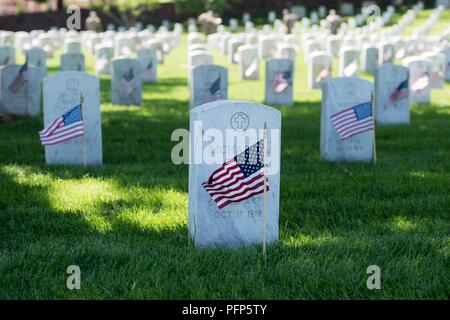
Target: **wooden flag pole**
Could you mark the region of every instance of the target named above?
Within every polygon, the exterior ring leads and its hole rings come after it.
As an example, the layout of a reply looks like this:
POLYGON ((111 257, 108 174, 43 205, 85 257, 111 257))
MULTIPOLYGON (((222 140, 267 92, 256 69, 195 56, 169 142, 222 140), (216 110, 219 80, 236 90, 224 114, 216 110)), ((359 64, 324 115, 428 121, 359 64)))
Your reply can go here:
POLYGON ((265 260, 267 259, 266 250, 267 250, 266 245, 266 239, 267 217, 267 196, 266 192, 267 186, 266 187, 267 179, 267 165, 266 161, 267 139, 267 124, 268 123, 264 122, 263 137, 263 155, 264 177, 264 182, 263 203, 263 223, 262 230, 263 252, 263 256, 265 260))
POLYGON ((84 165, 85 169, 87 167, 86 140, 86 123, 84 118, 83 109, 84 96, 82 90, 80 93, 80 107, 81 115, 83 123, 83 157, 84 165))
POLYGON ((377 162, 376 141, 376 129, 375 124, 376 126, 375 119, 375 114, 374 95, 372 90, 371 95, 372 110, 373 124, 373 163, 376 164, 377 162))

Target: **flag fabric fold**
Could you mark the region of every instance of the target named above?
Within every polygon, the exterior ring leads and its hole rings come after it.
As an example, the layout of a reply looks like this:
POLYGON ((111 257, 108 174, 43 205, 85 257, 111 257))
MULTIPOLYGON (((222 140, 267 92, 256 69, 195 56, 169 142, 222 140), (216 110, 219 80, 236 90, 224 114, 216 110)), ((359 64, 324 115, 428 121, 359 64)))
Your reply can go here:
POLYGON ((39 133, 40 138, 42 145, 53 145, 61 143, 83 135, 84 133, 84 127, 83 123, 81 105, 78 105, 73 108, 64 114, 53 121, 45 128, 41 131, 39 133))
POLYGON ((18 73, 11 83, 8 88, 13 94, 17 94, 22 87, 28 82, 28 59, 20 68, 18 73))
POLYGON ((201 100, 203 104, 223 99, 223 97, 221 89, 221 77, 219 76, 211 85, 206 91, 203 95, 201 100))
POLYGON ((399 84, 391 95, 390 95, 388 103, 389 105, 393 105, 399 101, 408 98, 409 94, 409 80, 407 77, 407 79, 403 81, 399 84))
POLYGON ((222 164, 220 168, 214 171, 210 176, 208 180, 202 184, 204 188, 216 203, 219 209, 221 209, 234 202, 240 202, 257 195, 269 190, 268 180, 264 172, 264 139, 246 149, 241 153, 222 164))
POLYGON ((370 131, 374 129, 373 118, 372 103, 373 102, 369 101, 343 110, 332 115, 331 117, 331 121, 342 141, 350 138, 358 134, 365 132, 370 131))
POLYGON ((291 72, 289 71, 284 71, 286 72, 281 72, 275 75, 275 76, 271 83, 273 88, 274 89, 276 93, 281 93, 287 89, 288 87, 292 85, 291 72))

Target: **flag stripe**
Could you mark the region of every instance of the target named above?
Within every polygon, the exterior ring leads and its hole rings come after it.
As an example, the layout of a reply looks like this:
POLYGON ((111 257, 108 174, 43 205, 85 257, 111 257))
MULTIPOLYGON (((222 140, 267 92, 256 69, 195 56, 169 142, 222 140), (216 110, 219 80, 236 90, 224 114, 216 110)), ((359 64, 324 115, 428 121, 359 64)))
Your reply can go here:
MULTIPOLYGON (((231 203, 235 202, 239 202, 245 200, 261 193, 264 192, 264 187, 262 187, 252 192, 248 193, 244 196, 236 199, 229 199, 225 201, 218 203, 218 208, 221 209, 231 203)), ((267 186, 266 189, 267 192, 269 190, 269 186, 267 186)))
POLYGON ((83 130, 80 130, 73 133, 74 134, 67 135, 59 139, 55 139, 53 140, 42 142, 43 145, 53 145, 61 143, 72 139, 78 137, 83 136, 84 133, 83 130))
POLYGON ((262 170, 261 173, 260 173, 254 177, 252 176, 248 178, 242 179, 240 179, 232 184, 232 185, 225 186, 222 188, 218 190, 213 190, 209 191, 210 195, 218 195, 230 192, 233 192, 239 189, 241 185, 245 183, 249 184, 253 183, 256 179, 259 179, 263 172, 262 170))
POLYGON ((240 184, 236 187, 232 189, 228 190, 228 192, 223 192, 214 194, 210 193, 213 199, 219 201, 223 199, 228 199, 238 197, 245 193, 248 190, 253 190, 255 189, 263 183, 264 183, 264 175, 260 175, 255 177, 249 181, 245 184, 240 184))
POLYGON ((83 130, 83 126, 81 123, 77 125, 77 126, 69 128, 69 129, 59 132, 48 137, 41 137, 41 141, 49 141, 58 139, 64 137, 73 133, 74 132, 81 130, 83 130))

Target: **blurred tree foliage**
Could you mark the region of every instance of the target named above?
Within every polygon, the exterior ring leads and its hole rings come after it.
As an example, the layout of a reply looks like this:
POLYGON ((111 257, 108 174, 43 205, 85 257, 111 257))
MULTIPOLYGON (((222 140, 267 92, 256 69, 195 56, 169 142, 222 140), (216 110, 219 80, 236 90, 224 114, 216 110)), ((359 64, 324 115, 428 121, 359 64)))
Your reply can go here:
POLYGON ((139 18, 143 12, 159 7, 160 1, 158 0, 92 0, 91 2, 93 10, 98 10, 112 18, 117 24, 123 24, 128 27, 134 24, 139 18))
POLYGON ((175 5, 177 13, 192 13, 199 14, 208 10, 212 10, 215 13, 221 15, 225 14, 232 9, 234 5, 245 0, 174 0, 175 5))

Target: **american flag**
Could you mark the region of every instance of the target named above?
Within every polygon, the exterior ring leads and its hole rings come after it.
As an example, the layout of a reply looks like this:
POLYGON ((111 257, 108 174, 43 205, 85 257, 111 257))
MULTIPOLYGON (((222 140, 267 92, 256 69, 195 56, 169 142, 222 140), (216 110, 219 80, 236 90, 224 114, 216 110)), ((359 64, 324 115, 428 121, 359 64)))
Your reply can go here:
POLYGON ((349 77, 353 76, 356 72, 358 68, 358 60, 356 59, 354 60, 344 68, 343 72, 344 74, 344 76, 349 77))
POLYGON ((9 90, 14 94, 18 93, 21 88, 28 82, 28 61, 26 60, 19 70, 18 74, 16 76, 9 86, 9 90))
POLYGON ((353 136, 364 132, 369 131, 374 129, 372 107, 372 102, 366 102, 361 104, 345 109, 331 116, 331 120, 337 132, 342 140, 345 140, 353 136))
POLYGON ((330 77, 331 75, 331 67, 327 67, 320 71, 315 80, 317 82, 319 82, 326 78, 330 77))
POLYGON ((274 78, 271 83, 276 93, 280 93, 287 89, 292 83, 291 77, 291 73, 290 71, 286 71, 284 72, 278 73, 274 78))
POLYGON ((256 58, 249 66, 245 71, 245 76, 248 77, 249 77, 257 70, 258 66, 258 61, 256 58))
POLYGON ((59 117, 49 124, 46 128, 39 132, 39 134, 42 145, 53 145, 84 135, 84 129, 82 116, 81 105, 78 105, 59 117))
POLYGON ((123 75, 122 76, 119 82, 120 87, 120 91, 122 94, 122 96, 130 96, 137 88, 137 82, 134 76, 132 68, 130 68, 129 72, 123 75))
POLYGON ((223 99, 223 96, 221 90, 221 77, 219 76, 206 91, 202 97, 202 103, 207 103, 223 99))
POLYGON ((401 82, 396 88, 389 98, 389 105, 393 105, 397 102, 408 97, 409 95, 409 80, 407 77, 407 79, 401 82))
POLYGON ((264 192, 264 185, 267 191, 269 190, 268 181, 264 173, 264 141, 261 140, 241 153, 221 165, 221 167, 213 172, 207 181, 202 184, 205 189, 211 197, 216 203, 220 210, 229 204, 235 202, 240 202, 264 192))
POLYGON ((428 86, 430 83, 430 78, 428 72, 427 72, 423 74, 412 84, 411 89, 411 91, 415 92, 423 90, 428 87, 428 86))

